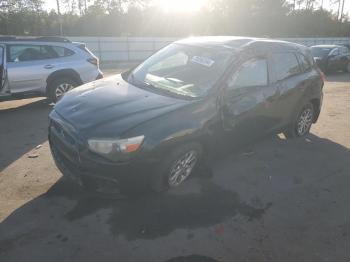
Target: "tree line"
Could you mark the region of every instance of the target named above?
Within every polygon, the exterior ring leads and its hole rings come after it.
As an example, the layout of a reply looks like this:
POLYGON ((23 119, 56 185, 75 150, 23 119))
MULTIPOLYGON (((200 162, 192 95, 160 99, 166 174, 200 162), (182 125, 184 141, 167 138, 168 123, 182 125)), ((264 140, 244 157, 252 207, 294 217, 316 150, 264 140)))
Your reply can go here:
POLYGON ((55 2, 55 8, 49 11, 44 9, 42 0, 0 0, 0 35, 43 35, 48 36, 61 34, 68 36, 138 36, 181 37, 191 35, 245 35, 265 37, 321 37, 350 36, 350 23, 348 17, 344 12, 344 4, 346 0, 333 0, 334 11, 325 8, 322 0, 209 0, 207 5, 197 12, 166 12, 159 7, 151 0, 50 0, 55 2))

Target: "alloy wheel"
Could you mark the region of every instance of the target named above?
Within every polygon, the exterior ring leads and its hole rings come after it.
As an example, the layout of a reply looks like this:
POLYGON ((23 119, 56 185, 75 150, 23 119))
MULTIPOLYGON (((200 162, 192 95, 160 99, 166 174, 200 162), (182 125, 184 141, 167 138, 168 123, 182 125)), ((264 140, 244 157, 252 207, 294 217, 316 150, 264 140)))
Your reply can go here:
POLYGON ((198 155, 196 151, 195 150, 191 150, 183 155, 175 161, 170 170, 170 173, 168 178, 168 182, 170 187, 175 187, 180 185, 191 173, 198 159, 198 155))
POLYGON ((63 83, 59 85, 56 88, 55 93, 56 99, 57 101, 62 98, 64 94, 74 88, 74 86, 72 84, 68 83, 63 83))
POLYGON ((312 124, 313 118, 313 111, 311 108, 307 108, 303 110, 299 117, 297 124, 297 130, 298 136, 302 136, 306 134, 310 128, 312 124))

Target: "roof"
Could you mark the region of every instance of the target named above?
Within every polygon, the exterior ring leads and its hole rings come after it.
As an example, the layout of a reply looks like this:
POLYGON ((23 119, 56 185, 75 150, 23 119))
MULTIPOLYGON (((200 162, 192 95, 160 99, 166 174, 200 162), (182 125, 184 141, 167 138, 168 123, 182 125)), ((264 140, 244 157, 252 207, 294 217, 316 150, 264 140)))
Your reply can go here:
POLYGON ((68 39, 63 37, 55 37, 57 36, 49 37, 39 37, 13 36, 0 36, 0 42, 47 42, 70 43, 72 42, 68 39))
POLYGON ((334 45, 336 44, 332 45, 317 45, 311 46, 311 48, 315 47, 322 48, 331 48, 342 47, 344 46, 338 45, 334 45))
POLYGON ((307 47, 302 45, 285 41, 263 38, 246 37, 238 36, 207 36, 203 37, 192 37, 177 41, 176 43, 194 45, 206 47, 217 47, 233 49, 237 50, 247 48, 261 49, 278 50, 295 50, 295 49, 303 51, 307 50, 307 47))

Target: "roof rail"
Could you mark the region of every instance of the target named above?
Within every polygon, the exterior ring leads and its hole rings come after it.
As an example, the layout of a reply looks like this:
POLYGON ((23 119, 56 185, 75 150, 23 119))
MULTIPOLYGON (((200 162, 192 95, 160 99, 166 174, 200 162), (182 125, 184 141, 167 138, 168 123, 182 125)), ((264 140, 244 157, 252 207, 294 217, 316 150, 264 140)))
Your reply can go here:
POLYGON ((63 37, 53 36, 42 36, 38 37, 28 36, 30 37, 24 36, 7 36, 3 35, 1 36, 0 37, 0 42, 7 41, 29 41, 48 42, 59 42, 66 43, 70 43, 72 42, 68 39, 63 37))

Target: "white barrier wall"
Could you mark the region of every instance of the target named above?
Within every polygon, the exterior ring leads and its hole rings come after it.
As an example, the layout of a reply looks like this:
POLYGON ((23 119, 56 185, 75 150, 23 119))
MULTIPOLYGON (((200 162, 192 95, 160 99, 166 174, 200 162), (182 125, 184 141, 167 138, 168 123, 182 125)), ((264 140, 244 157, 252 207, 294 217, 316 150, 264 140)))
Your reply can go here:
MULTIPOLYGON (((167 38, 145 37, 68 37, 71 41, 84 42, 92 52, 100 58, 101 62, 118 62, 139 61, 143 60, 158 50, 170 43, 177 40, 179 38, 167 38)), ((303 44, 309 46, 320 44, 350 44, 350 37, 348 38, 280 38, 283 40, 303 44)))

